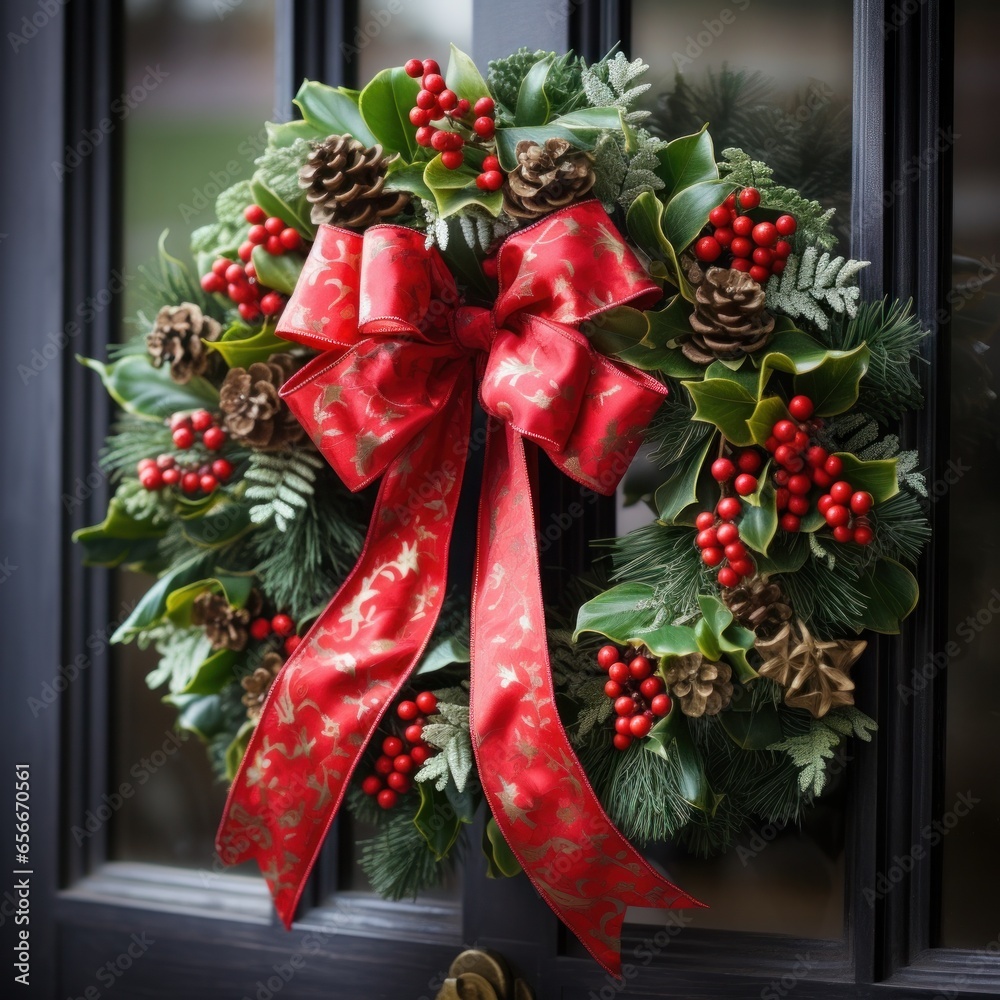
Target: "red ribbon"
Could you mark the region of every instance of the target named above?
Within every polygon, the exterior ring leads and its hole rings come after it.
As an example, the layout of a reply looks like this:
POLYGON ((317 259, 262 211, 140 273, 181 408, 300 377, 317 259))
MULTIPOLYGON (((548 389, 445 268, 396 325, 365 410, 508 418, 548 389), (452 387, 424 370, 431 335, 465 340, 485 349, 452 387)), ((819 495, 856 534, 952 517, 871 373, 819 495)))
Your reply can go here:
POLYGON ((287 927, 364 747, 421 656, 444 601, 449 544, 470 440, 471 406, 476 384, 489 421, 480 506, 472 616, 471 733, 484 794, 507 842, 544 899, 607 970, 619 974, 621 926, 628 906, 682 908, 702 905, 651 869, 604 813, 558 719, 548 658, 531 483, 534 442, 569 476, 600 493, 612 494, 666 390, 658 381, 596 353, 576 326, 617 304, 650 305, 660 294, 597 201, 589 201, 552 214, 506 239, 497 258, 499 293, 492 310, 462 305, 454 279, 436 250, 425 248, 423 234, 397 226, 375 226, 361 234, 322 226, 277 331, 284 337, 324 351, 283 386, 282 394, 319 449, 353 491, 383 477, 366 542, 356 567, 276 678, 231 789, 216 845, 227 864, 257 859, 287 927))

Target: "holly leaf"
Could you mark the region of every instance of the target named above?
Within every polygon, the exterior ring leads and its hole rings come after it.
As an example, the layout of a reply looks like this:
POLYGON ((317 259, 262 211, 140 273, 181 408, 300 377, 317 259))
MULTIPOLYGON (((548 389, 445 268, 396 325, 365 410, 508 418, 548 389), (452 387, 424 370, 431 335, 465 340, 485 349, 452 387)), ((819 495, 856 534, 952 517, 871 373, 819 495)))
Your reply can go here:
POLYGON ((489 91, 486 83, 472 58, 451 43, 449 63, 445 75, 447 85, 458 97, 467 99, 473 106, 478 98, 489 95, 489 91))
POLYGON ((253 721, 247 720, 240 728, 234 738, 225 751, 224 763, 227 780, 232 781, 235 777, 246 751, 250 737, 255 727, 253 721))
POLYGON ((622 127, 621 115, 617 108, 611 107, 581 109, 556 118, 543 125, 502 127, 496 130, 497 155, 504 170, 508 171, 517 167, 516 146, 522 140, 543 144, 547 138, 564 138, 578 149, 588 150, 593 148, 602 130, 620 131, 622 127))
POLYGON ((129 616, 118 628, 111 638, 111 643, 128 642, 144 629, 161 620, 166 612, 167 597, 175 590, 202 577, 210 559, 202 553, 176 566, 158 579, 142 597, 129 616))
POLYGON ((478 205, 496 217, 502 209, 502 195, 500 191, 490 192, 479 189, 474 182, 479 171, 473 160, 467 159, 463 166, 456 170, 445 168, 439 154, 424 167, 423 179, 426 186, 432 192, 440 218, 445 218, 458 213, 473 205, 478 205))
POLYGON ((741 682, 745 683, 759 676, 746 659, 746 652, 753 647, 755 640, 754 633, 736 624, 732 613, 720 599, 709 595, 699 595, 698 600, 703 617, 698 625, 704 625, 702 653, 710 659, 717 660, 724 654, 732 663, 741 682), (707 638, 711 633, 711 641, 707 638))
POLYGON ((411 162, 418 157, 420 149, 416 142, 414 126, 409 121, 409 110, 415 106, 415 98, 421 86, 417 80, 408 76, 401 66, 381 70, 361 92, 359 99, 359 110, 365 124, 373 137, 389 153, 399 152, 407 162, 411 162))
POLYGON ((901 564, 893 560, 883 558, 877 560, 863 571, 854 585, 856 594, 860 599, 864 609, 859 619, 860 626, 882 634, 896 634, 900 631, 901 621, 909 615, 915 607, 919 596, 919 587, 913 574, 901 564))
POLYGON ((116 497, 111 498, 104 521, 99 524, 80 529, 73 533, 72 540, 84 546, 85 565, 115 567, 127 562, 133 565, 155 558, 158 550, 157 543, 167 532, 166 525, 157 525, 147 520, 137 520, 128 513, 122 501, 116 497))
POLYGON ((875 504, 880 503, 899 493, 896 458, 870 461, 860 460, 856 455, 845 452, 835 453, 844 466, 839 478, 850 482, 855 490, 866 491, 872 495, 875 504))
POLYGON ((689 135, 676 138, 659 149, 656 154, 660 164, 657 174, 665 182, 668 200, 683 189, 700 182, 719 179, 719 174, 714 152, 713 142, 706 123, 699 132, 689 135))
POLYGON ((738 446, 746 446, 755 443, 748 422, 753 417, 757 407, 757 400, 754 395, 737 382, 728 378, 707 378, 701 381, 686 380, 682 383, 689 393, 695 405, 694 419, 714 424, 730 442, 738 446))
POLYGON ((417 786, 420 797, 420 804, 413 822, 437 861, 443 860, 449 853, 459 836, 463 822, 450 804, 447 795, 442 791, 438 791, 432 784, 422 783, 417 786))
POLYGON ((546 81, 555 59, 554 54, 550 54, 533 65, 522 81, 518 95, 514 119, 516 126, 541 126, 547 122, 551 111, 550 103, 545 90, 546 81))
POLYGON ((685 187, 667 201, 663 212, 661 224, 663 233, 677 254, 682 253, 695 239, 707 223, 710 211, 721 203, 736 186, 732 182, 724 180, 706 180, 685 187))
POLYGON ((252 252, 252 259, 258 282, 264 287, 273 289, 286 295, 291 295, 294 290, 300 273, 305 262, 305 257, 302 253, 288 252, 278 255, 269 254, 263 245, 257 245, 252 252))
POLYGON ((236 651, 229 649, 222 649, 215 652, 201 663, 188 683, 182 689, 181 694, 196 694, 200 695, 217 694, 230 682, 235 678, 234 665, 237 659, 236 651))
MULTIPOLYGON (((627 230, 633 241, 656 263, 660 263, 664 278, 676 287, 683 298, 689 301, 694 302, 694 290, 681 270, 675 249, 666 235, 662 226, 663 205, 652 192, 646 191, 639 195, 629 208, 626 217, 627 230)), ((651 264, 650 275, 655 273, 651 264)))
POLYGON ((788 418, 788 412, 784 401, 779 396, 770 396, 759 400, 747 422, 748 429, 753 442, 763 447, 770 436, 775 423, 779 420, 788 418))
POLYGON ((274 325, 267 323, 258 329, 242 323, 232 325, 217 341, 205 343, 207 349, 219 352, 228 367, 247 367, 257 361, 265 361, 273 353, 287 349, 288 342, 276 336, 274 325))
POLYGON ((723 729, 736 745, 745 750, 764 750, 784 737, 778 710, 772 705, 763 705, 751 711, 722 711, 717 718, 723 729))
POLYGON ((746 503, 739 527, 741 540, 756 552, 766 555, 777 531, 779 521, 776 503, 776 493, 766 466, 758 478, 758 489, 745 499, 746 503))
POLYGON ((660 520, 667 522, 676 522, 691 505, 697 503, 699 482, 706 459, 715 441, 715 435, 710 433, 701 447, 684 458, 676 465, 670 478, 655 491, 654 500, 660 520))
POLYGON ((678 763, 680 773, 679 790, 683 798, 694 808, 713 817, 722 798, 713 792, 709 785, 702 759, 689 730, 687 720, 674 700, 670 713, 653 727, 643 744, 645 749, 669 760, 674 757, 678 763))
MULTIPOLYGON (((364 120, 359 105, 359 97, 356 92, 334 87, 315 81, 305 80, 292 101, 298 107, 307 123, 324 138, 334 134, 348 134, 371 148, 378 140, 364 120)), ((301 123, 287 123, 293 126, 301 123)))
POLYGON ((206 695, 186 694, 169 694, 162 699, 164 703, 172 705, 178 709, 177 725, 181 729, 193 733, 204 742, 209 742, 216 735, 227 727, 226 715, 222 708, 221 697, 217 694, 206 695))
POLYGON ((265 123, 268 140, 268 146, 274 148, 283 148, 292 146, 297 140, 314 141, 321 140, 330 134, 329 130, 320 127, 305 120, 299 119, 280 123, 270 122, 265 123))
POLYGON ((434 201, 434 194, 425 182, 424 177, 425 164, 421 162, 407 164, 399 157, 390 162, 386 175, 386 190, 406 191, 428 201, 434 201))
POLYGON ((492 878, 513 877, 520 873, 522 869, 516 855, 512 852, 495 819, 491 815, 484 827, 482 849, 488 864, 487 877, 492 878))
MULTIPOLYGON (((772 541, 766 555, 760 554, 755 557, 758 573, 764 575, 794 572, 801 568, 809 558, 809 546, 807 538, 801 533, 779 532, 772 541)), ((743 528, 741 521, 741 537, 743 528)))
MULTIPOLYGON (((649 310, 643 313, 647 321, 647 330, 641 341, 642 345, 651 348, 673 348, 679 338, 690 336, 693 332, 688 319, 692 311, 690 303, 682 296, 678 294, 672 297, 670 301, 664 308, 657 310, 649 310)), ((698 374, 703 371, 703 367, 688 359, 678 349, 675 354, 679 355, 681 372, 669 371, 670 375, 683 374, 698 374)))
POLYGON ((416 675, 432 673, 454 664, 468 663, 471 659, 471 652, 467 642, 454 635, 447 635, 425 652, 416 675))
POLYGON ((190 627, 194 601, 201 594, 207 591, 221 593, 232 606, 239 608, 244 607, 252 589, 254 577, 249 576, 220 575, 192 582, 174 590, 167 595, 165 605, 166 616, 176 625, 183 627, 190 627))
POLYGON ((860 380, 867 371, 871 353, 866 344, 862 344, 850 352, 830 351, 823 363, 810 370, 794 377, 794 393, 808 396, 814 403, 816 416, 824 417, 842 413, 854 405, 858 397, 860 380))

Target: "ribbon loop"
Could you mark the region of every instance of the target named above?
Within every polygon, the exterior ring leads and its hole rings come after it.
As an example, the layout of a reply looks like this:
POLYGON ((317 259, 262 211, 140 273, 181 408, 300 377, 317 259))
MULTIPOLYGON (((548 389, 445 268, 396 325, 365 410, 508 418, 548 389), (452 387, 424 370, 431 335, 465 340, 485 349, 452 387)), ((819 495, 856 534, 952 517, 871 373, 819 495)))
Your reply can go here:
POLYGON ((472 397, 477 380, 484 409, 505 426, 489 436, 480 504, 472 620, 472 739, 485 794, 505 838, 546 901, 606 968, 618 974, 621 925, 627 905, 701 906, 652 870, 603 813, 558 718, 546 643, 530 476, 524 438, 540 445, 566 474, 603 493, 613 492, 666 390, 659 382, 597 354, 576 326, 594 313, 628 302, 644 306, 660 295, 597 202, 585 202, 555 213, 507 238, 498 255, 499 294, 491 309, 463 304, 442 256, 417 232, 396 226, 373 226, 362 235, 322 226, 279 326, 281 336, 325 351, 287 382, 281 393, 320 450, 352 490, 383 476, 364 549, 355 568, 275 679, 230 794, 216 845, 224 862, 258 859, 282 919, 289 925, 312 866, 366 745, 422 654, 444 601, 448 552, 468 450, 472 397))

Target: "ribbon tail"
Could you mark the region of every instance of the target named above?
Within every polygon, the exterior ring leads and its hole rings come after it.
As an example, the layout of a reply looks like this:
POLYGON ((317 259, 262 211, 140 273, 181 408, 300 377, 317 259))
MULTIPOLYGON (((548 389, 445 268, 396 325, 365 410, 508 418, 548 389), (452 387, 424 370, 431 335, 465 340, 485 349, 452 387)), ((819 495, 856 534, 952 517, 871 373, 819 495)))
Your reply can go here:
POLYGON ((621 929, 627 906, 674 909, 704 906, 656 872, 615 827, 603 810, 570 744, 556 710, 541 592, 532 493, 523 439, 511 427, 488 434, 483 493, 480 503, 476 573, 472 615, 472 673, 471 726, 480 777, 493 814, 510 847, 547 903, 601 965, 615 976, 620 976, 621 929))
POLYGON ((468 385, 459 385, 451 400, 392 464, 382 481, 364 548, 353 571, 274 680, 228 798, 216 842, 219 856, 226 865, 256 859, 267 881, 282 921, 290 927, 301 894, 365 746, 423 652, 444 602, 449 547, 468 449, 472 399, 470 369, 468 385))

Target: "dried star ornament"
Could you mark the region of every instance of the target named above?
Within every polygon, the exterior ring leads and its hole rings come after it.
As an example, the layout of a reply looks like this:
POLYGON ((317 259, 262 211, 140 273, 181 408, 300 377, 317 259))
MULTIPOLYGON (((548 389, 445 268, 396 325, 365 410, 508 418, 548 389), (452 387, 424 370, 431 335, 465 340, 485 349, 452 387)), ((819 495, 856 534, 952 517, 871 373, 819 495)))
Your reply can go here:
POLYGON ((803 622, 799 620, 793 623, 787 623, 770 639, 757 639, 756 648, 765 661, 758 672, 786 688, 785 702, 788 706, 807 710, 816 718, 821 718, 833 708, 852 705, 854 685, 848 673, 868 644, 863 640, 819 640, 812 636, 803 622))

